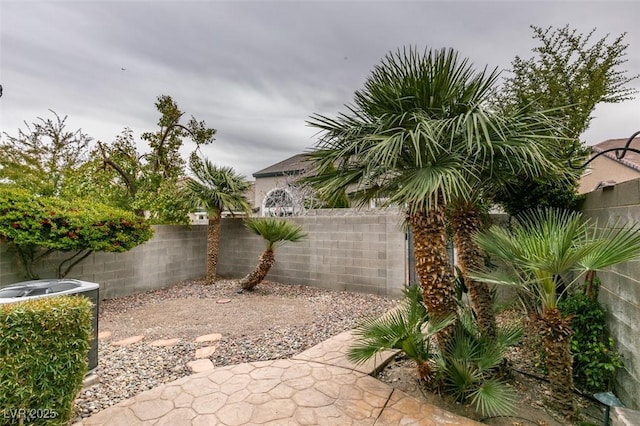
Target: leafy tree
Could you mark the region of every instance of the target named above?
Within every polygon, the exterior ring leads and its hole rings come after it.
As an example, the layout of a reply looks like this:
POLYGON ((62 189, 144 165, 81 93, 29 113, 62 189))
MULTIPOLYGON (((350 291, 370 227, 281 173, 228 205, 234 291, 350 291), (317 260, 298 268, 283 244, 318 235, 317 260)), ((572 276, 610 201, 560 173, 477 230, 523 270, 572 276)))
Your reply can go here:
POLYGON ((67 116, 62 118, 54 111, 50 110, 54 117, 46 119, 39 117, 36 122, 30 125, 25 122, 26 130, 18 129, 18 136, 12 136, 3 131, 4 140, 0 140, 0 181, 24 188, 35 194, 48 195, 59 195, 67 181, 67 176, 86 161, 89 145, 92 139, 80 130, 68 131, 66 127, 67 116))
POLYGON ((558 307, 561 292, 571 288, 582 279, 591 280, 595 272, 616 264, 628 261, 640 256, 640 233, 637 226, 616 226, 602 227, 582 218, 581 213, 551 208, 531 212, 521 216, 510 232, 502 227, 494 226, 476 237, 477 244, 490 255, 502 261, 505 267, 489 273, 475 273, 473 278, 490 283, 516 286, 529 292, 536 302, 545 356, 553 398, 560 409, 570 412, 574 411, 571 345, 573 331, 570 325, 571 316, 564 316, 558 307))
POLYGON ((92 161, 75 175, 74 182, 68 187, 72 196, 98 196, 117 207, 133 211, 140 216, 147 214, 152 223, 187 223, 188 204, 180 196, 180 180, 184 177, 186 162, 180 154, 184 138, 190 138, 196 145, 192 155, 202 146, 214 142, 215 129, 207 127, 203 121, 197 121, 193 116, 186 124, 180 123, 184 114, 170 96, 163 95, 158 97, 155 106, 161 115, 158 121, 158 131, 142 133, 141 138, 150 148, 150 152, 140 153, 130 129, 126 129, 110 144, 99 142, 97 148, 91 153, 92 161), (91 184, 86 184, 89 177, 91 184))
POLYGON ((540 44, 532 50, 536 56, 526 59, 517 56, 512 63, 512 76, 505 80, 500 103, 502 108, 508 109, 513 107, 544 110, 558 120, 567 139, 558 140, 554 145, 554 159, 561 167, 562 172, 535 178, 520 176, 504 188, 499 199, 509 213, 515 215, 528 209, 543 206, 553 206, 574 209, 578 200, 577 193, 580 172, 567 168, 567 161, 582 161, 589 152, 579 139, 581 134, 588 129, 596 105, 600 103, 618 103, 632 98, 636 90, 627 85, 639 76, 628 76, 626 71, 619 68, 627 61, 625 57, 628 45, 624 43, 625 33, 610 41, 607 35, 598 40, 593 40, 596 28, 584 36, 568 26, 561 28, 543 28, 532 26, 534 37, 540 44))
POLYGON ((263 218, 249 219, 245 222, 246 228, 265 239, 266 247, 259 259, 259 262, 255 270, 243 278, 240 282, 242 289, 250 291, 254 289, 264 279, 275 262, 275 248, 287 242, 299 242, 308 236, 300 226, 286 220, 269 217, 263 218))
POLYGON ((71 253, 56 266, 56 275, 60 278, 64 277, 79 263, 95 251, 124 252, 150 239, 153 233, 151 228, 143 219, 128 212, 85 200, 64 200, 54 197, 39 196, 22 189, 0 186, 0 239, 13 245, 16 249, 21 264, 27 278, 37 278, 33 268, 34 263, 58 251, 71 253))
POLYGON ((193 157, 191 163, 191 169, 193 173, 193 177, 187 179, 180 195, 187 200, 187 204, 193 209, 206 208, 208 216, 207 265, 207 284, 214 284, 216 277, 217 261, 220 237, 221 216, 225 210, 233 213, 239 211, 245 213, 250 212, 250 204, 245 195, 250 187, 250 183, 242 176, 238 174, 230 167, 220 167, 215 165, 207 159, 203 161, 197 157, 193 157))
MULTIPOLYGON (((467 59, 460 59, 454 49, 430 50, 422 54, 410 48, 386 56, 366 81, 363 89, 355 92, 355 105, 349 107, 349 113, 332 118, 319 115, 312 116, 309 124, 322 132, 317 149, 309 155, 314 164, 314 175, 304 179, 316 188, 322 199, 333 200, 346 190, 356 205, 367 205, 372 200, 381 200, 383 205, 397 204, 405 209, 407 223, 413 234, 416 267, 423 293, 424 302, 431 318, 446 317, 456 312, 455 292, 452 273, 446 249, 447 238, 445 208, 453 200, 466 198, 483 170, 490 170, 499 156, 501 169, 514 170, 520 167, 534 171, 545 158, 533 149, 548 130, 544 119, 533 113, 529 115, 517 110, 500 115, 487 107, 498 75, 496 71, 476 72, 467 59), (518 158, 517 167, 512 161, 518 158)), ((439 344, 443 350, 445 341, 455 328, 451 326, 439 332, 439 344)))

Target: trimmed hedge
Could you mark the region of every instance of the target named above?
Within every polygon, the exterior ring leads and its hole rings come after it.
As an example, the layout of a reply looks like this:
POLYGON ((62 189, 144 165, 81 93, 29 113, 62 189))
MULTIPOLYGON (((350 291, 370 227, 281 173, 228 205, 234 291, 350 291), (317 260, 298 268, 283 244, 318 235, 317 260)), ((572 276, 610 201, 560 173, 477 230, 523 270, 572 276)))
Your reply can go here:
POLYGON ((87 371, 87 356, 92 335, 92 302, 83 296, 61 296, 31 300, 10 304, 0 305, 0 424, 18 424, 21 416, 25 424, 42 425, 66 425, 73 413, 73 402, 81 388, 83 379, 87 371))

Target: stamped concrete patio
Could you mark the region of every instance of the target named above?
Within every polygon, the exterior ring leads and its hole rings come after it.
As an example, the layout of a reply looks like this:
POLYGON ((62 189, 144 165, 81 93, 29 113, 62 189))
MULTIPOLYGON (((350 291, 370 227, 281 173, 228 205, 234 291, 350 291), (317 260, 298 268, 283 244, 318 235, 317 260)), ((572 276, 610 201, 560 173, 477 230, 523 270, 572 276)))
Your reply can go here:
POLYGON ((471 426, 481 424, 424 403, 368 375, 383 366, 395 354, 389 351, 374 361, 356 366, 347 359, 346 352, 353 339, 351 332, 344 332, 289 359, 257 362, 215 368, 162 385, 119 403, 83 421, 84 425, 313 425, 418 425, 431 426, 448 425, 471 426))

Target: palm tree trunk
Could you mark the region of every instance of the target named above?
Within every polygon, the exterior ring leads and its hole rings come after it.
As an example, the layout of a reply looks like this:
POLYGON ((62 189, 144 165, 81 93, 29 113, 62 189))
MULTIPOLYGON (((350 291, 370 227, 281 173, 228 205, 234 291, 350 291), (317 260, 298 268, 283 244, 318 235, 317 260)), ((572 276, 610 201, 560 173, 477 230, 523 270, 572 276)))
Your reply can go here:
POLYGON ((480 271, 484 263, 483 255, 480 249, 473 240, 473 235, 480 230, 482 226, 478 211, 474 203, 470 202, 458 204, 452 214, 452 226, 454 233, 454 242, 458 257, 458 262, 475 311, 479 327, 483 335, 493 340, 496 338, 496 320, 490 290, 487 284, 473 280, 468 277, 468 271, 480 271))
MULTIPOLYGON (((409 214, 408 219, 409 225, 413 234, 415 265, 422 290, 423 300, 430 318, 442 318, 456 313, 455 289, 453 283, 453 276, 446 248, 446 225, 444 211, 440 202, 438 207, 432 208, 427 212, 419 210, 409 214)), ((437 340, 441 351, 445 351, 456 325, 452 324, 438 333, 437 340)))
POLYGON ((262 282, 275 262, 275 255, 272 248, 267 248, 261 255, 256 269, 243 278, 240 282, 242 289, 250 291, 254 289, 260 282, 262 282))
POLYGON ((426 382, 428 382, 431 380, 433 371, 432 370, 431 366, 428 361, 416 361, 417 363, 417 370, 419 378, 420 379, 426 382))
POLYGON ((556 308, 545 310, 541 318, 541 329, 542 339, 545 355, 545 362, 548 372, 551 390, 553 399, 552 403, 556 404, 557 408, 568 414, 574 413, 574 405, 572 367, 572 356, 570 348, 571 339, 573 332, 569 325, 569 320, 566 318, 562 318, 562 313, 556 308))
POLYGON ((213 284, 216 279, 217 263, 219 246, 220 234, 221 216, 219 212, 210 212, 208 222, 207 247, 207 276, 206 280, 207 284, 213 284))

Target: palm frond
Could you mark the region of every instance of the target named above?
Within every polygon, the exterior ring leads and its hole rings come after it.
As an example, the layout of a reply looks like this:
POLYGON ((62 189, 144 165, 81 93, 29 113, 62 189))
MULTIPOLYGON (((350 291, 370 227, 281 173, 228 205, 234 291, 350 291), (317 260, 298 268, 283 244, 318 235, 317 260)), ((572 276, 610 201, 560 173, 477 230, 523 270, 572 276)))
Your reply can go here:
POLYGON ((302 227, 288 220, 270 217, 262 218, 250 218, 244 221, 246 228, 263 238, 270 249, 286 242, 298 242, 306 238, 307 234, 303 231, 302 227))
POLYGON ((515 405, 516 399, 514 391, 505 384, 496 380, 491 379, 483 381, 477 389, 472 392, 470 396, 472 404, 485 416, 508 415, 514 414, 515 410, 515 405))
POLYGON ((251 184, 242 176, 238 174, 230 167, 217 166, 208 160, 208 159, 192 162, 191 169, 194 176, 186 181, 182 193, 188 200, 192 208, 204 208, 211 213, 219 213, 225 210, 249 212, 250 204, 245 195, 251 184))
POLYGON ((594 246, 592 251, 580 259, 579 266, 586 270, 600 270, 613 265, 637 259, 640 255, 640 225, 624 226, 619 226, 617 223, 611 226, 603 227, 594 226, 594 228, 586 238, 588 243, 594 246))

